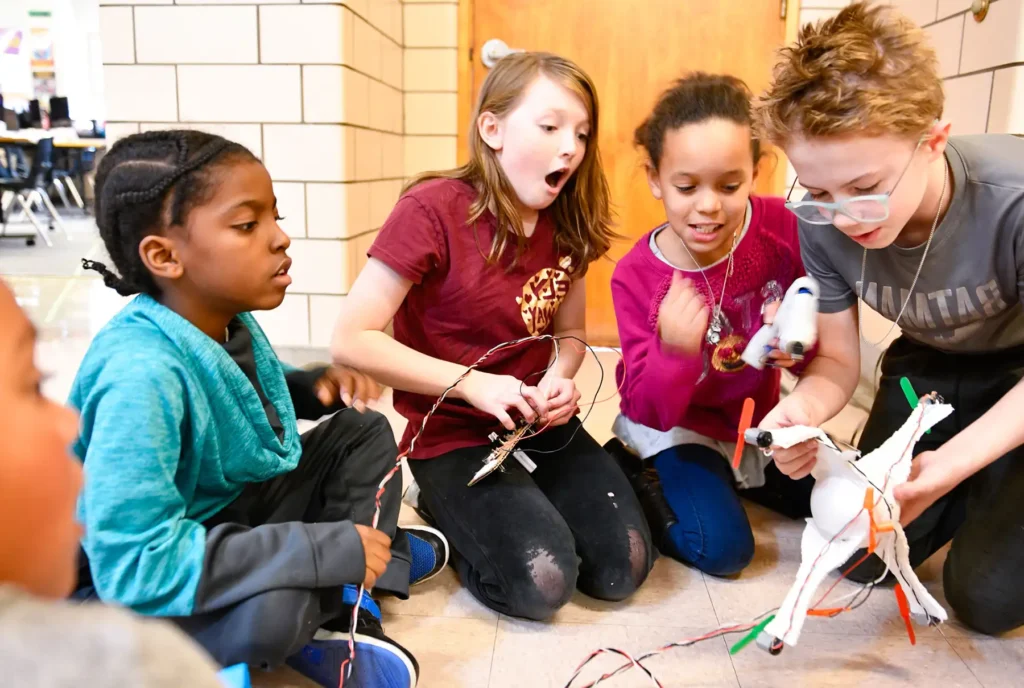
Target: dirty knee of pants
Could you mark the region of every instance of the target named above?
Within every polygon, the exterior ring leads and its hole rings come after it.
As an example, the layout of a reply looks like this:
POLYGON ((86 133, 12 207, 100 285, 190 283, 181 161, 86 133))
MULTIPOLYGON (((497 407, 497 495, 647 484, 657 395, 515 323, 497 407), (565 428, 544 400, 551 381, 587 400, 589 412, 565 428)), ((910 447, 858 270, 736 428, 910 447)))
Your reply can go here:
POLYGON ((569 601, 575 589, 578 572, 575 562, 558 561, 555 555, 543 548, 537 548, 526 553, 524 575, 506 577, 510 587, 508 591, 509 614, 533 620, 546 620, 569 601))
POLYGON ((650 545, 638 530, 631 528, 628 531, 628 551, 621 551, 614 556, 601 557, 590 563, 588 572, 580 582, 580 589, 589 596, 608 601, 621 601, 633 594, 646 579, 652 566, 650 545))

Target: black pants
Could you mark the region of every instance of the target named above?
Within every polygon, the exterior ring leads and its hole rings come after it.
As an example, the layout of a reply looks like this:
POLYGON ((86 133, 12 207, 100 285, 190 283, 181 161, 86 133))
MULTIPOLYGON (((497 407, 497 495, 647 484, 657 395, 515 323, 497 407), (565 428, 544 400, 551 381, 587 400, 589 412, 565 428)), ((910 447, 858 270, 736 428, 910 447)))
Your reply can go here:
MULTIPOLYGON (((296 469, 266 482, 249 485, 236 500, 204 524, 211 530, 222 524, 239 524, 250 527, 291 521, 318 522, 350 520, 356 524, 370 525, 375 510, 374 497, 381 479, 394 466, 397 452, 392 431, 386 418, 379 413, 344 410, 302 435, 303 455, 296 469)), ((241 603, 209 613, 172 619, 223 665, 244 663, 265 668, 274 668, 309 642, 318 627, 342 615, 342 588, 325 589, 280 588, 259 593, 241 603)), ((404 598, 408 596, 410 557, 408 541, 397 527, 402 491, 402 476, 398 472, 388 484, 382 497, 379 529, 393 538, 392 560, 374 588, 374 593, 387 592, 404 598)))
POLYGON ((463 583, 480 602, 501 613, 538 620, 548 619, 568 601, 576 588, 593 597, 608 600, 625 600, 646 578, 655 559, 649 529, 631 486, 611 456, 575 420, 519 443, 537 467, 531 475, 511 456, 502 468, 472 487, 466 486, 490 450, 489 446, 465 448, 435 458, 408 462, 421 490, 421 499, 452 547, 454 563, 463 583))
MULTIPOLYGON (((910 564, 916 567, 952 539, 951 547, 944 567, 944 591, 949 604, 964 623, 981 633, 998 634, 1024 625, 1024 587, 1019 580, 1024 567, 1024 448, 1018 448, 976 473, 930 507, 906 528, 910 549, 910 564)), ((919 396, 935 390, 955 409, 953 414, 933 428, 916 446, 915 454, 936 449, 984 414, 1024 376, 1024 347, 990 354, 950 354, 900 338, 892 344, 883 359, 881 383, 859 446, 864 454, 878 447, 905 422, 911 410, 900 386, 900 378, 906 376, 919 396)), ((879 577, 885 565, 874 555, 849 576, 863 582, 879 577)))

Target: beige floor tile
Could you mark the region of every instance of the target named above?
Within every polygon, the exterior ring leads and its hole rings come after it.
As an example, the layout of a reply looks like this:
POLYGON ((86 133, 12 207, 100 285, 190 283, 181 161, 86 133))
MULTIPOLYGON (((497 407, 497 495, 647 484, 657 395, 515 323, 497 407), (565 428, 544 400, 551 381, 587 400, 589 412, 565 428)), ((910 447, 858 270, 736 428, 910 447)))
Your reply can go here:
POLYGON ((318 684, 314 683, 286 666, 271 672, 263 672, 256 670, 251 670, 251 679, 253 688, 319 688, 318 684))
POLYGON ((983 685, 987 688, 1016 688, 1024 683, 1024 637, 1009 639, 996 639, 950 638, 951 645, 983 685))
POLYGON ((491 620, 401 616, 387 615, 384 622, 387 633, 415 656, 420 666, 420 677, 418 688, 481 688, 488 685, 496 633, 497 619, 491 620))
POLYGON ((906 638, 850 635, 843 637, 806 632, 797 647, 787 647, 779 656, 773 656, 752 644, 732 658, 742 688, 817 688, 847 686, 870 686, 876 688, 891 686, 924 686, 940 682, 944 686, 976 687, 981 685, 950 645, 942 637, 918 637, 917 644, 912 646, 906 638))
MULTIPOLYGON (((503 618, 499 624, 490 688, 563 688, 581 663, 593 652, 601 648, 618 648, 636 657, 670 642, 702 633, 704 629, 658 628, 640 628, 611 625, 567 624, 544 624, 503 618)), ((643 663, 667 686, 679 685, 732 686, 738 685, 724 642, 718 638, 689 648, 675 649, 643 663)), ((620 656, 605 654, 592 660, 571 685, 582 686, 624 664, 626 660, 620 656)), ((651 686, 651 682, 641 670, 635 667, 607 683, 616 688, 651 686)))
POLYGON ((436 577, 412 589, 409 600, 402 601, 386 597, 382 602, 383 609, 388 614, 399 616, 424 616, 454 618, 469 618, 496 621, 498 614, 481 604, 461 584, 452 567, 448 567, 436 577))
POLYGON ((558 612, 554 619, 555 623, 573 623, 650 626, 681 626, 704 628, 714 628, 719 624, 700 573, 664 557, 658 560, 648 579, 634 595, 622 602, 605 602, 577 593, 570 602, 558 612))

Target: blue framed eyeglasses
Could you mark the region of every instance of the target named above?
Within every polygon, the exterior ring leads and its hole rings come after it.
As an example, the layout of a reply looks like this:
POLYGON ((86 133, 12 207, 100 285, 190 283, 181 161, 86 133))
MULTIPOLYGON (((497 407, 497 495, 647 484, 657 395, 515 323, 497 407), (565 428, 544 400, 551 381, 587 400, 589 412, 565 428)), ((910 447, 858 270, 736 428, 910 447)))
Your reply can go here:
POLYGON ((806 223, 818 225, 832 225, 838 213, 858 223, 879 223, 889 218, 889 200, 911 164, 925 138, 921 138, 900 175, 888 193, 854 196, 838 202, 804 201, 790 201, 790 197, 799 180, 795 179, 787 195, 785 207, 806 223))

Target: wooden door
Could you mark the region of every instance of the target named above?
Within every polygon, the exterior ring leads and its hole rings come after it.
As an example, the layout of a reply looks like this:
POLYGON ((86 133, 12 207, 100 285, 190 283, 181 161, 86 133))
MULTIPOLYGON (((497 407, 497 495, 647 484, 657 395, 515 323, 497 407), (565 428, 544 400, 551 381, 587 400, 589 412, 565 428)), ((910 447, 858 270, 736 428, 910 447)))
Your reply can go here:
MULTIPOLYGON (((538 0, 460 0, 460 159, 465 160, 470 111, 488 71, 480 59, 481 46, 491 38, 500 39, 513 49, 552 51, 574 60, 589 74, 598 88, 601 122, 599 142, 617 216, 617 230, 628 239, 613 246, 608 258, 593 265, 587 276, 587 321, 589 341, 599 345, 618 345, 618 337, 610 290, 610 281, 615 261, 623 255, 639 237, 665 219, 662 207, 652 197, 644 177, 641 154, 632 146, 633 130, 648 114, 660 92, 684 73, 697 70, 733 74, 745 80, 755 94, 767 87, 775 52, 783 43, 787 26, 781 10, 781 0, 538 0)), ((781 193, 785 174, 782 158, 766 157, 756 189, 762 194, 781 193)))

